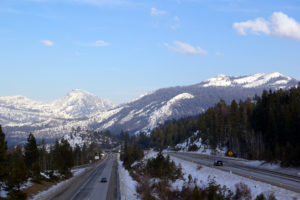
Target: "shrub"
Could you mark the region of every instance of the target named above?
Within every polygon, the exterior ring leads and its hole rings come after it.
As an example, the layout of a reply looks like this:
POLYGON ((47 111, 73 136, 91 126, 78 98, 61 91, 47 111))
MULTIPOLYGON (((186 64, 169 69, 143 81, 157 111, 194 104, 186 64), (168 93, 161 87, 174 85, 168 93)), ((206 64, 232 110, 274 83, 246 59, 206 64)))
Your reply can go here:
POLYGON ((263 195, 265 194, 260 194, 254 199, 257 200, 266 200, 265 196, 263 195))
POLYGON ((147 162, 145 170, 148 173, 153 177, 160 178, 168 178, 174 181, 179 178, 182 178, 182 173, 181 168, 176 166, 174 162, 175 161, 171 161, 169 156, 168 156, 165 158, 162 153, 163 152, 159 152, 156 158, 149 159, 147 162))
POLYGON ((188 147, 188 151, 196 151, 200 148, 195 144, 192 145, 188 147))
POLYGON ((275 197, 273 192, 269 193, 267 196, 267 200, 277 200, 276 197, 275 197))
POLYGON ((13 190, 9 192, 8 195, 9 198, 7 199, 16 200, 26 200, 27 198, 27 194, 19 190, 13 190))
POLYGON ((249 187, 245 184, 241 182, 237 184, 235 184, 236 192, 236 194, 235 194, 233 199, 236 200, 242 200, 240 199, 247 200, 251 200, 251 191, 249 187))
POLYGON ((152 196, 152 184, 149 176, 144 176, 143 179, 143 181, 140 181, 138 185, 136 187, 136 191, 140 194, 140 198, 143 200, 155 200, 155 198, 156 197, 152 196))

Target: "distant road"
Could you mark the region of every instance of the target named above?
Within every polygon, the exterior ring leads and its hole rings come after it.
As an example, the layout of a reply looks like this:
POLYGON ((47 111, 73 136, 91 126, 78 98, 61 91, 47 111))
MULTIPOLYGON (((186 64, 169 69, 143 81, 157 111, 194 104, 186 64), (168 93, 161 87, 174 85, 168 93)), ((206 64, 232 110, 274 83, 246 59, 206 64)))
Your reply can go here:
POLYGON ((113 200, 117 199, 117 181, 115 173, 117 172, 116 167, 117 167, 116 162, 116 156, 113 154, 109 154, 107 158, 100 163, 95 166, 93 170, 86 174, 79 180, 71 185, 71 186, 61 193, 54 196, 53 200, 101 200, 113 200), (106 177, 108 181, 104 183, 100 182, 102 177, 106 177), (111 179, 112 176, 112 181, 111 179))
POLYGON ((202 164, 210 167, 213 166, 214 160, 218 159, 223 161, 223 166, 219 166, 215 168, 235 174, 239 175, 259 181, 271 184, 280 187, 299 193, 300 193, 300 176, 282 173, 270 170, 239 164, 235 160, 235 159, 224 157, 211 156, 198 154, 194 154, 178 152, 171 152, 173 153, 168 153, 169 155, 180 158, 185 160, 202 164))

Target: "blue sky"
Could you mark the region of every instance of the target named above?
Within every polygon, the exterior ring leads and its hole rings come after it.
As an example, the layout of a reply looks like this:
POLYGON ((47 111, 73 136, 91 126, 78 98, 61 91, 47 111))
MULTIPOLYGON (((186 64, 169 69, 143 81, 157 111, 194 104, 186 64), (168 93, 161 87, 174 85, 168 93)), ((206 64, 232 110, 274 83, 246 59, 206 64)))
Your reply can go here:
POLYGON ((109 99, 117 104, 126 102, 146 92, 165 87, 194 84, 219 74, 234 75, 252 74, 262 72, 267 73, 277 71, 300 80, 300 0, 270 0, 265 1, 257 0, 159 0, 149 1, 141 0, 137 1, 129 0, 0 0, 0 67, 1 71, 0 86, 0 96, 21 94, 36 100, 50 101, 62 96, 73 89, 78 88, 94 93, 100 97, 109 99))

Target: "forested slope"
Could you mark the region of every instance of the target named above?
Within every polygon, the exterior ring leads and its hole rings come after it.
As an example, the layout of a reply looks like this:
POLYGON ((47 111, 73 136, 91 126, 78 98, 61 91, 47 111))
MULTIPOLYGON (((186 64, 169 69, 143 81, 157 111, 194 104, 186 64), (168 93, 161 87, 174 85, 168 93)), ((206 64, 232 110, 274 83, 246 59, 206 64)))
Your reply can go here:
POLYGON ((169 121, 153 130, 148 138, 143 132, 136 139, 144 146, 150 146, 160 148, 165 148, 169 146, 174 146, 192 135, 195 131, 199 130, 198 136, 192 138, 194 139, 201 137, 204 142, 214 148, 218 146, 222 147, 226 147, 234 152, 235 156, 251 159, 261 159, 269 161, 280 161, 284 165, 291 165, 300 166, 300 160, 300 83, 297 87, 293 87, 288 90, 268 91, 264 91, 262 96, 257 96, 253 99, 237 102, 234 99, 229 106, 225 101, 221 99, 215 106, 210 108, 204 113, 196 117, 185 118, 178 120, 169 121))

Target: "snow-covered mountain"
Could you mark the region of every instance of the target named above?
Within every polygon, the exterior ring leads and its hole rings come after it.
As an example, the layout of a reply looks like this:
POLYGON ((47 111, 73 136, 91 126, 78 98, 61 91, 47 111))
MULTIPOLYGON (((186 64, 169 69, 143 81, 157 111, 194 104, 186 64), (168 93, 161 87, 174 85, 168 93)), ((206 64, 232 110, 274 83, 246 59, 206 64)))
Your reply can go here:
POLYGON ((222 75, 222 74, 202 82, 200 85, 204 87, 239 87, 248 88, 263 87, 268 88, 266 87, 276 88, 276 89, 289 87, 294 84, 294 80, 290 77, 281 74, 277 72, 267 74, 263 73, 258 73, 253 75, 247 76, 230 76, 222 75))
POLYGON ((88 92, 82 90, 76 89, 71 92, 65 96, 51 103, 51 107, 54 108, 54 112, 62 114, 69 117, 70 118, 79 118, 86 117, 94 113, 98 112, 102 112, 110 109, 114 107, 114 104, 108 100, 104 99, 101 99, 95 95, 88 92))
POLYGON ((30 126, 33 124, 47 122, 60 119, 69 120, 79 118, 81 119, 86 118, 90 115, 98 112, 102 112, 113 108, 114 106, 110 101, 100 98, 92 94, 82 90, 77 90, 72 91, 64 97, 61 98, 52 102, 41 102, 35 101, 23 96, 14 96, 0 97, 0 124, 4 125, 15 126, 30 126))
POLYGON ((108 129, 115 133, 119 133, 121 130, 128 131, 132 133, 139 131, 147 131, 158 125, 163 123, 167 120, 176 119, 186 116, 194 116, 204 111, 218 102, 221 98, 229 103, 234 99, 238 100, 242 99, 251 98, 256 94, 260 95, 264 89, 286 89, 292 86, 296 86, 298 81, 290 77, 288 77, 276 72, 268 74, 257 74, 237 77, 231 76, 219 75, 194 85, 179 87, 164 88, 142 95, 126 104, 115 107, 107 101, 104 101, 89 93, 78 90, 73 91, 65 97, 47 104, 33 101, 21 96, 0 98, 0 121, 4 126, 4 130, 12 138, 25 138, 29 132, 33 132, 38 138, 55 138, 70 133, 71 129, 79 127, 83 130, 92 130, 99 131, 108 129))

